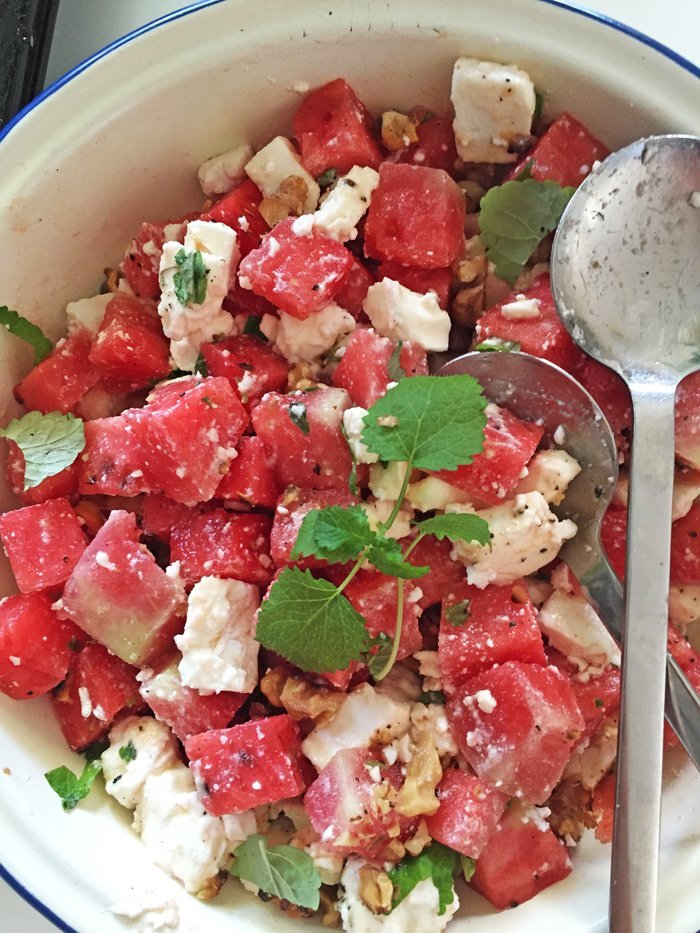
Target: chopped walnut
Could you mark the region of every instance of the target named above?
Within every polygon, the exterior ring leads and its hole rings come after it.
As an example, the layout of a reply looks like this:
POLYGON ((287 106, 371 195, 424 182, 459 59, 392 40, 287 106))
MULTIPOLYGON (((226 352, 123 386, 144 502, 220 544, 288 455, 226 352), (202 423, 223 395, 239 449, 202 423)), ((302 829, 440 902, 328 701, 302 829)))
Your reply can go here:
POLYGON ((420 735, 413 758, 409 761, 405 780, 396 800, 396 812, 409 817, 434 814, 439 809, 439 801, 436 795, 436 788, 442 777, 442 769, 434 741, 430 735, 424 732, 420 735))
POLYGON ((555 789, 546 804, 551 811, 548 821, 555 833, 561 837, 570 836, 574 841, 579 842, 585 828, 594 828, 596 824, 592 811, 592 794, 579 783, 574 781, 562 781, 555 789))
POLYGON ((316 371, 310 363, 303 361, 294 365, 288 374, 288 391, 299 390, 307 390, 311 388, 316 388, 320 385, 315 379, 316 371))
POLYGON ((421 819, 415 834, 405 842, 406 851, 412 856, 416 856, 420 854, 424 848, 432 842, 432 838, 429 833, 425 820, 421 819))
POLYGON ((393 895, 393 885, 387 874, 383 871, 368 864, 364 864, 359 871, 359 893, 362 901, 374 914, 386 914, 390 912, 393 895))
POLYGON ((418 137, 416 129, 416 122, 408 116, 396 111, 387 111, 382 114, 381 121, 381 132, 383 145, 391 151, 398 151, 418 142, 418 137))
POLYGON ((114 267, 108 267, 103 270, 106 278, 105 287, 105 291, 113 293, 120 291, 119 284, 122 274, 118 268, 114 267))
POLYGON ((549 272, 549 262, 535 262, 535 264, 524 269, 514 284, 514 290, 517 292, 525 291, 530 288, 535 279, 541 275, 549 272))
POLYGON ((215 875, 207 880, 201 889, 197 891, 196 897, 200 900, 212 900, 218 895, 225 881, 228 876, 227 872, 220 871, 215 875))
POLYGON ((308 192, 307 184, 300 176, 290 175, 283 180, 275 193, 264 198, 259 205, 259 210, 270 228, 280 221, 290 216, 300 216, 304 211, 304 207, 308 192))
POLYGON ((320 893, 320 902, 318 910, 321 915, 321 921, 323 927, 330 928, 339 928, 341 923, 340 913, 337 909, 337 900, 334 892, 322 886, 320 893))
POLYGON ((484 254, 480 254, 460 261, 457 270, 457 277, 460 283, 467 284, 473 284, 483 279, 487 269, 487 262, 484 254))
POLYGON ((450 315, 453 321, 459 326, 467 328, 473 328, 484 311, 484 281, 460 288, 455 294, 450 304, 450 315))
POLYGON ((282 707, 296 720, 308 719, 321 723, 333 716, 345 700, 345 695, 325 686, 310 684, 300 675, 290 675, 281 669, 271 669, 261 679, 260 688, 269 701, 275 706, 282 707))

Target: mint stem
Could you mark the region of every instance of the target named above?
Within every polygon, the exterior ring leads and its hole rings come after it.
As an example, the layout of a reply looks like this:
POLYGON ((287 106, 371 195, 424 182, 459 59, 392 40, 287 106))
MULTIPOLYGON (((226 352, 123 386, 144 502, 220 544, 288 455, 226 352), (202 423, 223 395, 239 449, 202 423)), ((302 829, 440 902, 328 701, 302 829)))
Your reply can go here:
POLYGON ((377 683, 388 675, 396 661, 402 632, 404 596, 403 579, 399 578, 397 581, 398 588, 397 593, 397 614, 396 625, 391 652, 383 668, 374 678, 377 683))

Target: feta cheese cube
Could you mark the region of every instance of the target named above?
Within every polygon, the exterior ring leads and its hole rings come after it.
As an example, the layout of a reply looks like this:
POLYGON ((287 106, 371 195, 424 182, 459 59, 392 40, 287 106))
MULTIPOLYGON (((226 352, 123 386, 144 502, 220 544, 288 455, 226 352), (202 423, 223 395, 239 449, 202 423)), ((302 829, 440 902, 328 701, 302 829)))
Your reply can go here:
POLYGON ((572 480, 581 472, 581 468, 577 461, 564 450, 544 450, 537 453, 529 463, 527 475, 523 478, 514 490, 515 495, 535 491, 540 492, 548 503, 557 505, 561 503, 572 480))
POLYGON ((427 476, 417 482, 409 484, 406 496, 408 502, 418 511, 425 512, 436 510, 443 511, 452 504, 467 504, 469 500, 469 494, 462 490, 434 476, 427 476))
POLYGON ((363 304, 363 308, 377 333, 382 336, 397 340, 405 340, 415 342, 427 350, 443 351, 448 349, 451 322, 448 313, 440 307, 436 293, 429 290, 425 295, 414 292, 392 279, 385 278, 370 286, 363 304))
POLYGON ((356 322, 350 313, 332 302, 322 308, 313 312, 303 321, 283 311, 279 311, 279 322, 274 346, 290 363, 313 362, 329 351, 345 336, 355 330, 356 322))
POLYGON ((537 319, 541 316, 540 309, 540 300, 536 298, 527 298, 522 294, 517 294, 515 300, 501 305, 501 313, 504 318, 511 320, 516 320, 537 319))
POLYGON ((204 695, 226 691, 250 693, 255 689, 258 677, 257 658, 260 644, 254 639, 255 615, 260 603, 259 592, 256 586, 237 580, 203 577, 193 588, 189 596, 186 622, 184 632, 174 637, 176 644, 182 653, 179 670, 183 684, 196 689, 204 695))
MULTIPOLYGON (((361 503, 361 506, 366 513, 370 527, 373 531, 377 531, 382 524, 388 520, 395 505, 395 501, 387 499, 379 501, 368 500, 361 503)), ((410 523, 413 513, 402 507, 397 514, 392 524, 385 533, 387 538, 399 539, 404 538, 410 534, 412 529, 410 523)))
POLYGON ((232 316, 222 309, 223 300, 226 296, 239 259, 239 251, 234 230, 225 224, 196 220, 188 224, 184 245, 174 241, 164 243, 160 264, 161 299, 158 306, 164 333, 171 341, 171 355, 176 368, 193 371, 201 344, 210 341, 216 336, 226 336, 232 332, 234 325, 232 316), (176 257, 184 247, 187 252, 200 251, 206 270, 206 293, 201 304, 193 302, 183 304, 178 297, 175 282, 178 266, 176 257))
POLYGON ((380 501, 391 500, 395 502, 400 494, 406 471, 407 463, 403 461, 390 461, 386 463, 374 462, 369 471, 369 487, 373 495, 380 501))
POLYGON ((343 411, 343 423, 346 439, 356 463, 362 463, 373 464, 378 462, 378 455, 370 451, 360 438, 364 427, 363 420, 367 413, 365 408, 355 406, 343 411))
POLYGON ((684 631, 688 625, 700 619, 700 584, 671 584, 669 592, 669 614, 673 622, 684 631))
POLYGON ((370 684, 364 684, 349 694, 333 717, 322 725, 316 726, 302 743, 302 751, 319 771, 326 766, 337 752, 346 748, 366 748, 373 744, 388 744, 394 739, 404 734, 409 728, 409 705, 379 693, 370 684))
POLYGON ((109 732, 109 746, 101 756, 106 792, 125 807, 133 810, 141 800, 145 784, 149 777, 158 774, 180 763, 177 741, 167 725, 150 717, 129 716, 120 720, 109 732), (125 760, 119 753, 121 749, 131 744, 133 755, 125 760))
POLYGON ((582 670, 593 667, 601 670, 609 664, 620 666, 620 650, 593 608, 583 596, 556 589, 539 610, 538 621, 541 629, 547 637, 551 645, 559 651, 582 670))
MULTIPOLYGON (((504 585, 535 572, 555 558, 565 541, 574 536, 577 526, 570 520, 558 521, 557 517, 551 512, 543 495, 537 491, 518 495, 512 500, 476 513, 488 523, 490 531, 490 548, 473 543, 455 542, 452 554, 467 565, 467 582, 484 589, 489 583, 504 585)), ((452 506, 446 511, 459 511, 469 507, 452 506)))
POLYGON ((245 172, 266 197, 273 196, 278 190, 283 181, 291 175, 302 179, 306 185, 307 193, 304 205, 305 213, 313 212, 317 205, 320 193, 320 186, 304 167, 296 150, 290 141, 282 136, 277 136, 255 154, 245 165, 245 172))
POLYGON ((453 124, 458 155, 466 162, 487 162, 508 163, 516 160, 517 156, 509 151, 509 145, 519 138, 530 134, 535 105, 535 89, 530 77, 518 67, 463 57, 455 63, 452 80, 451 97, 455 112, 453 124))
POLYGON ((245 167, 253 155, 253 148, 246 143, 208 159, 199 167, 197 175, 201 187, 205 195, 209 198, 215 199, 229 192, 245 179, 245 167))
POLYGON ((341 177, 327 195, 313 215, 313 230, 341 242, 357 239, 357 226, 369 207, 371 195, 379 182, 378 172, 370 167, 353 166, 347 174, 341 177))
POLYGON ((100 294, 87 298, 68 303, 66 307, 67 324, 69 336, 80 330, 85 330, 92 335, 96 334, 102 322, 107 305, 114 296, 111 292, 100 294))

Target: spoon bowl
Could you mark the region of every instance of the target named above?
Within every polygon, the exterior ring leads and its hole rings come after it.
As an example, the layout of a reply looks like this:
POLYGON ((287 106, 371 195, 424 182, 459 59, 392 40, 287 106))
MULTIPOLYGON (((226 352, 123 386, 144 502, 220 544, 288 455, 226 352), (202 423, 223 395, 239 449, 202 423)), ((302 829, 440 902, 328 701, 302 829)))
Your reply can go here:
POLYGON ((632 399, 634 426, 631 457, 625 588, 625 617, 615 823, 612 858, 610 926, 616 933, 651 933, 655 930, 666 669, 672 494, 674 475, 674 394, 680 378, 698 368, 700 266, 700 137, 662 136, 642 139, 610 156, 586 178, 569 203, 555 236, 551 261, 553 291, 562 320, 575 342, 594 358, 618 372, 628 384, 632 399))

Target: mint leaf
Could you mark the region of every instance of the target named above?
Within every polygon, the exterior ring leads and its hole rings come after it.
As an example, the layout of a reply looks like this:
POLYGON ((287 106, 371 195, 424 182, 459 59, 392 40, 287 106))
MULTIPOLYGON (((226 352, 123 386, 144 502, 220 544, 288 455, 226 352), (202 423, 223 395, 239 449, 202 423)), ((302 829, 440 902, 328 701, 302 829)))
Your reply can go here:
POLYGON ((207 269, 200 250, 187 251, 184 247, 174 256, 178 269, 174 274, 173 280, 176 297, 182 305, 187 306, 194 304, 202 305, 206 297, 207 287, 207 269))
POLYGON ((317 177, 316 181, 321 189, 325 189, 329 187, 337 180, 338 174, 337 169, 332 167, 327 169, 317 177))
POLYGON ((262 319, 260 316, 251 316, 253 315, 247 317, 244 327, 243 332, 244 335, 252 336, 263 342, 268 342, 268 339, 260 329, 260 323, 262 319))
POLYGON ((542 182, 527 178, 523 180, 509 181, 488 191, 481 200, 479 217, 480 239, 485 248, 487 258, 495 264, 495 274, 512 286, 535 249, 544 237, 555 229, 567 204, 574 192, 574 187, 563 187, 551 180, 542 182))
POLYGON ((460 854, 460 861, 463 874, 466 881, 470 882, 473 875, 476 869, 476 860, 470 857, 460 854))
POLYGON ((347 668, 351 661, 360 659, 367 647, 369 639, 364 619, 334 585, 328 581, 314 578, 310 572, 294 567, 284 569, 270 588, 260 608, 255 637, 262 645, 279 654, 303 670, 323 673, 347 668))
POLYGON ((121 759, 126 762, 132 762, 137 756, 137 751, 132 741, 130 740, 125 746, 120 747, 118 754, 121 759))
POLYGON ((306 437, 310 432, 310 427, 308 423, 306 405, 300 401, 293 401, 290 405, 288 410, 290 419, 306 437))
POLYGON ((364 419, 363 442, 384 461, 408 461, 412 468, 431 470, 454 469, 461 465, 470 463, 473 456, 483 449, 483 434, 486 422, 484 411, 486 404, 481 387, 475 379, 467 375, 453 376, 418 376, 402 380, 372 405, 364 419))
POLYGON ((71 770, 64 766, 59 767, 48 772, 44 776, 51 787, 61 798, 62 806, 65 811, 69 811, 75 808, 80 800, 84 799, 89 793, 96 778, 102 772, 102 765, 100 761, 91 761, 86 764, 80 777, 76 776, 71 770))
POLYGON ((109 746, 109 742, 107 738, 99 739, 91 743, 83 749, 81 753, 86 760, 86 761, 91 762, 99 759, 109 746))
POLYGON ((313 556, 333 562, 343 563, 357 557, 366 547, 374 542, 377 536, 370 528, 366 513, 358 504, 344 508, 337 505, 313 510, 304 516, 291 557, 313 556))
POLYGON ((369 547, 365 555, 367 560, 382 573, 404 579, 416 579, 424 576, 430 571, 430 567, 414 565, 404 559, 403 553, 397 541, 389 538, 378 538, 376 542, 369 547))
POLYGON ((202 353, 199 353, 195 362, 193 370, 193 373, 205 377, 209 375, 207 365, 202 353))
POLYGON ((258 833, 249 837, 236 848, 233 862, 229 870, 232 875, 252 883, 265 893, 313 910, 319 908, 321 879, 312 859, 306 852, 289 845, 281 845, 269 847, 265 837, 258 833))
POLYGON ((392 904, 392 909, 402 902, 421 881, 430 878, 439 892, 439 916, 443 915, 447 907, 454 899, 454 888, 453 877, 459 866, 459 857, 456 852, 436 842, 434 842, 417 856, 408 858, 387 873, 390 879, 397 889, 392 904))
POLYGON ((434 691, 425 691, 421 693, 417 699, 417 702, 427 705, 430 704, 439 704, 444 705, 446 702, 445 694, 441 691, 434 691))
POLYGON ((406 376, 406 375, 401 366, 400 359, 403 346, 403 341, 399 340, 396 346, 392 352, 387 364, 387 371, 390 381, 398 382, 406 376))
POLYGON ((482 352, 503 352, 520 351, 521 345, 519 342, 506 340, 498 337, 489 337, 475 346, 476 350, 482 352))
POLYGON ((0 435, 12 440, 19 446, 25 460, 24 487, 25 491, 38 485, 45 479, 60 472, 74 462, 85 446, 85 439, 83 421, 70 414, 63 415, 56 411, 45 415, 37 411, 32 411, 18 419, 14 419, 4 429, 0 429, 0 435))
POLYGON ((482 518, 472 513, 443 513, 413 524, 422 534, 430 534, 442 540, 446 537, 452 540, 458 540, 477 543, 483 546, 490 544, 490 535, 488 523, 482 518))
POLYGON ((392 652, 393 642, 392 637, 382 631, 370 642, 370 648, 365 656, 365 661, 368 666, 370 674, 374 677, 378 676, 383 670, 387 663, 392 652), (376 648, 376 652, 372 652, 371 648, 376 648))
POLYGON ((464 599, 445 608, 444 613, 446 621, 450 624, 456 627, 461 627, 467 620, 469 616, 470 606, 470 599, 464 599))
POLYGON ((53 344, 43 333, 39 327, 25 318, 16 311, 4 306, 0 306, 0 325, 4 326, 10 333, 31 345, 34 350, 34 365, 38 364, 50 354, 53 349, 53 344))

